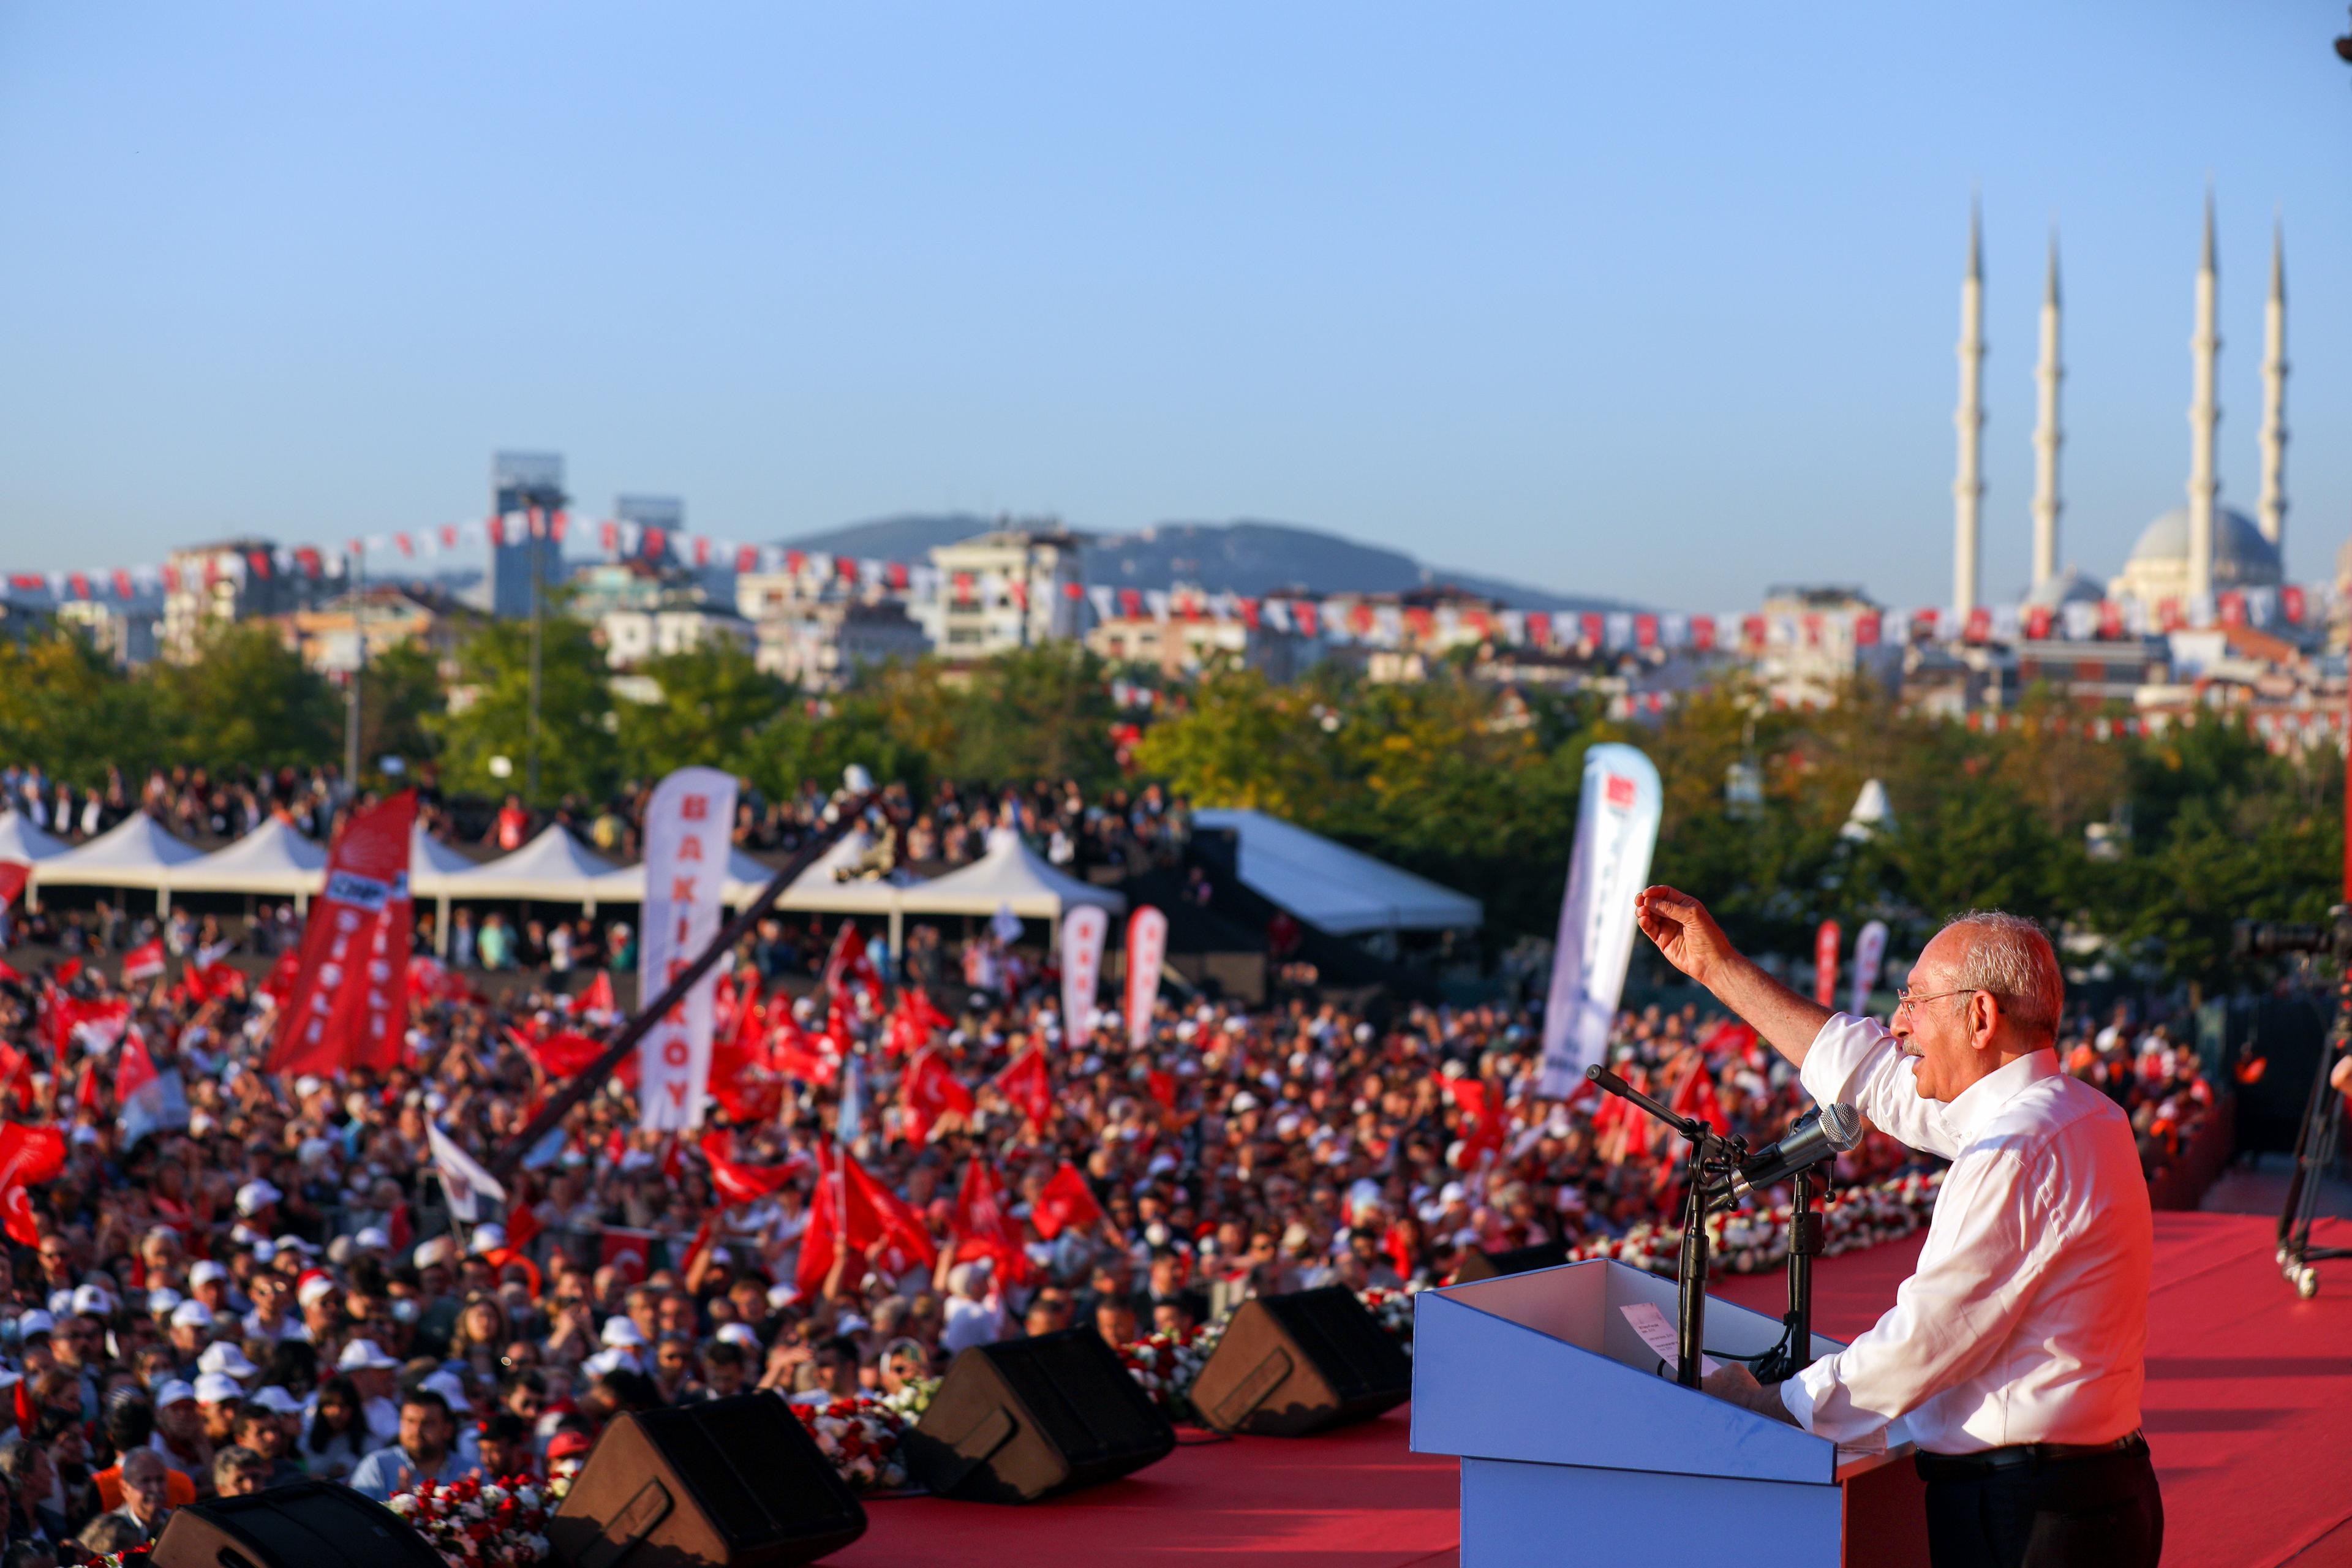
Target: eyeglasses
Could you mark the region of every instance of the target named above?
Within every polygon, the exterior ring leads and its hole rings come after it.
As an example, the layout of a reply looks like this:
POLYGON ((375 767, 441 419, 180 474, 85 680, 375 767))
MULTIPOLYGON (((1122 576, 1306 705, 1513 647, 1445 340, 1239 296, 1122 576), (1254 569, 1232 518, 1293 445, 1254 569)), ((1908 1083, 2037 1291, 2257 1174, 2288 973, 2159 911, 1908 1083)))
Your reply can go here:
POLYGON ((1915 1010, 1923 1004, 1954 995, 1975 994, 1985 989, 1976 987, 1958 988, 1945 993, 1916 995, 1906 987, 1897 989, 1897 1011, 1915 1010))

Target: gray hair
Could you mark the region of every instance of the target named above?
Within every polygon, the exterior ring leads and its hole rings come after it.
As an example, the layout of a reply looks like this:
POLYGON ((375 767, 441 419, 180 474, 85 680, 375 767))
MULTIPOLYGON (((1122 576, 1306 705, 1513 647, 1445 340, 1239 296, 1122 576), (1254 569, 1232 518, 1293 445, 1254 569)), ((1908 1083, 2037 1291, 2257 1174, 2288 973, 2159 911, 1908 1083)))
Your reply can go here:
POLYGON ((2001 911, 1970 910, 1950 920, 1943 930, 1965 929, 1972 940, 1954 968, 1951 983, 1955 989, 1981 990, 1999 996, 2014 1022, 2027 1033, 2054 1032, 2063 1010, 2063 980, 2053 944, 2042 927, 2032 921, 2001 911))

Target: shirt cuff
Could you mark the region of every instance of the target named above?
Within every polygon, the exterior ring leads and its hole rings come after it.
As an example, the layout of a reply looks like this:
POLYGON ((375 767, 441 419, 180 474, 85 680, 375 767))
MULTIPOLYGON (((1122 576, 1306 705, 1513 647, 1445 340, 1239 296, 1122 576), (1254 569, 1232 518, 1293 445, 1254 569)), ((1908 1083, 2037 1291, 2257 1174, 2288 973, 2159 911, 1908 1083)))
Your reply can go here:
POLYGON ((1781 1401, 1798 1426, 1808 1432, 1811 1432, 1814 1400, 1801 1373, 1787 1379, 1778 1385, 1781 1401))

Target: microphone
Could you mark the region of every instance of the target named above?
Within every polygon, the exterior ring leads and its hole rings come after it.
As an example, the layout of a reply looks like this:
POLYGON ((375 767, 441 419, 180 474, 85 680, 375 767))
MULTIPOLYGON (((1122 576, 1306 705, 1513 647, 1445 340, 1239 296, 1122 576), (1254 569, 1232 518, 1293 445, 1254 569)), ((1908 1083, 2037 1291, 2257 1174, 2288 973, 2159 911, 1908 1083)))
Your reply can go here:
POLYGON ((1816 1108, 1797 1120, 1780 1141, 1741 1161, 1728 1186, 1721 1191, 1711 1206, 1725 1209, 1755 1196, 1800 1172, 1854 1147, 1861 1140, 1864 1120, 1852 1105, 1842 1102, 1816 1108))

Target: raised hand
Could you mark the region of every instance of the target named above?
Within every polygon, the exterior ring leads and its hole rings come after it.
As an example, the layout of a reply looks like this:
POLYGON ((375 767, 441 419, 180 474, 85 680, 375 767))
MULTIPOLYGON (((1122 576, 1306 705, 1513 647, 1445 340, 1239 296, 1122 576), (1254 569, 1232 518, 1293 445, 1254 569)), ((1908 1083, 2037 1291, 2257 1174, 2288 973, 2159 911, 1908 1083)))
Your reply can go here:
POLYGON ((1700 901, 1669 886, 1652 886, 1636 896, 1636 915, 1641 929, 1672 964, 1701 984, 1711 988, 1723 965, 1737 954, 1722 931, 1700 901))

